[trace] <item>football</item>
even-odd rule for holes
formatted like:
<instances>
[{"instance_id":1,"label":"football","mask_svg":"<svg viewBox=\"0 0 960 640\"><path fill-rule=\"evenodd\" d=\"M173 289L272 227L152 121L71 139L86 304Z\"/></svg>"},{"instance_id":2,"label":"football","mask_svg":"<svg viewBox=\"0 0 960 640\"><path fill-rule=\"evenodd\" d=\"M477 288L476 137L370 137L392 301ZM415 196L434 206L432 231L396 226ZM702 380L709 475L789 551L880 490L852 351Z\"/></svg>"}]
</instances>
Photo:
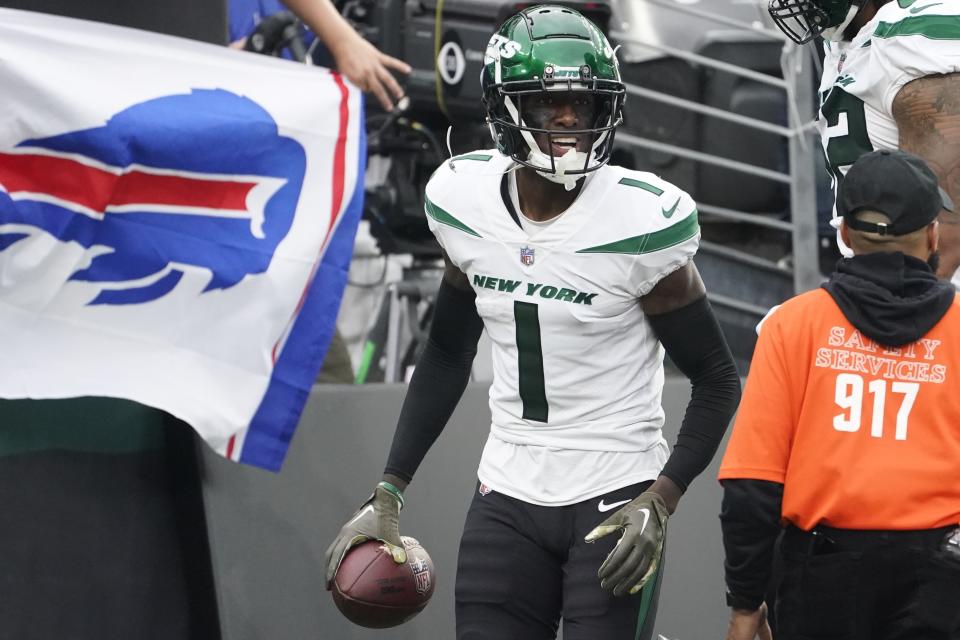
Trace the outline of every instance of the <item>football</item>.
<instances>
[{"instance_id":1,"label":"football","mask_svg":"<svg viewBox=\"0 0 960 640\"><path fill-rule=\"evenodd\" d=\"M386 628L402 624L416 615L427 605L434 591L435 579L433 563L429 555L415 538L401 537L407 553L407 563L396 564L383 544L377 541L367 541L355 547L348 552L337 571L331 589L334 602L342 614L353 623L367 628Z\"/></svg>"}]
</instances>

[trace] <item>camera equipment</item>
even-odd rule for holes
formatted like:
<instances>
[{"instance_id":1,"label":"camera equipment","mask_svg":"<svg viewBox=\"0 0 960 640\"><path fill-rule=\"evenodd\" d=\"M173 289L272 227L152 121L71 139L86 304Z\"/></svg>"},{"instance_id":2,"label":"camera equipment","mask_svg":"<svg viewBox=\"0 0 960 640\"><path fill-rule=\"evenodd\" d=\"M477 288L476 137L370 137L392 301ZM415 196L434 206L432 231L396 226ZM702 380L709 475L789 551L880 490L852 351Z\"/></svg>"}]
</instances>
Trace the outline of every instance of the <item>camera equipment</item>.
<instances>
[{"instance_id":1,"label":"camera equipment","mask_svg":"<svg viewBox=\"0 0 960 640\"><path fill-rule=\"evenodd\" d=\"M414 68L406 82L407 92L413 102L412 109L420 118L427 119L427 113L445 114L454 125L465 119L483 119L484 112L480 104L481 93L479 79L487 45L492 35L505 19L536 2L506 2L499 0L350 0L342 5L343 15L353 22L360 33L387 54L404 60ZM595 23L606 33L612 11L606 2L561 0L552 3L571 7Z\"/></svg>"},{"instance_id":2,"label":"camera equipment","mask_svg":"<svg viewBox=\"0 0 960 640\"><path fill-rule=\"evenodd\" d=\"M294 60L303 61L307 55L303 37L303 26L299 19L289 11L283 11L268 16L258 23L253 33L247 39L243 49L251 52L274 56L279 56L285 48L289 47Z\"/></svg>"}]
</instances>

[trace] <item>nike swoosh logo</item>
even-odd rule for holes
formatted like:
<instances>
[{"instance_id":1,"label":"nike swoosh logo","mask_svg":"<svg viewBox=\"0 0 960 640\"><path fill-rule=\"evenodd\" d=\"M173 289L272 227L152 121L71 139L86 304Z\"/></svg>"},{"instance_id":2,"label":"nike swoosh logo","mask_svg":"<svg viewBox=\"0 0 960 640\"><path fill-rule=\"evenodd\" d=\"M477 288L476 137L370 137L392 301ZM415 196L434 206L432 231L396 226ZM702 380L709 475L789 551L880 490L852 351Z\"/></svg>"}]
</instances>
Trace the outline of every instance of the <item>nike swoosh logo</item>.
<instances>
[{"instance_id":1,"label":"nike swoosh logo","mask_svg":"<svg viewBox=\"0 0 960 640\"><path fill-rule=\"evenodd\" d=\"M669 219L675 212L679 204L681 198L679 196L676 201L671 208L667 209L662 208L662 213L664 217Z\"/></svg>"},{"instance_id":2,"label":"nike swoosh logo","mask_svg":"<svg viewBox=\"0 0 960 640\"><path fill-rule=\"evenodd\" d=\"M936 2L938 3L933 3L910 9L909 14L916 14L928 8L943 4L940 2Z\"/></svg>"},{"instance_id":3,"label":"nike swoosh logo","mask_svg":"<svg viewBox=\"0 0 960 640\"><path fill-rule=\"evenodd\" d=\"M648 522L650 513L648 508L642 508L638 511L644 514L644 520L639 532L639 534L642 534Z\"/></svg>"},{"instance_id":4,"label":"nike swoosh logo","mask_svg":"<svg viewBox=\"0 0 960 640\"><path fill-rule=\"evenodd\" d=\"M630 499L620 501L609 504L605 504L603 498L598 505L598 510L601 512L606 512L630 502Z\"/></svg>"}]
</instances>

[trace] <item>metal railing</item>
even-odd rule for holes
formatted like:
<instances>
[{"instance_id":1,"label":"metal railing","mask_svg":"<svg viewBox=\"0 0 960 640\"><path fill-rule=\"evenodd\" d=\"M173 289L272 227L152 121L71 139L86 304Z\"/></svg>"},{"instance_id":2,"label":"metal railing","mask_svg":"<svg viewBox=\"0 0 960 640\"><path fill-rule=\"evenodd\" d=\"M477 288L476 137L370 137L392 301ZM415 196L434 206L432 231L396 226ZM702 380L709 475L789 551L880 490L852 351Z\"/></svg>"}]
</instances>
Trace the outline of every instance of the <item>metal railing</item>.
<instances>
[{"instance_id":1,"label":"metal railing","mask_svg":"<svg viewBox=\"0 0 960 640\"><path fill-rule=\"evenodd\" d=\"M786 141L789 167L786 171L729 158L697 148L699 135L690 147L648 137L622 127L615 137L617 147L650 151L690 161L697 166L719 168L788 187L790 220L779 219L774 211L760 213L739 210L702 200L695 191L691 192L704 219L726 221L782 235L790 249L792 265L707 239L701 241L701 254L756 275L760 282L765 278L777 281L777 292L796 293L817 287L822 279L818 267L816 201L814 168L816 144L810 137L812 125L801 114L813 108L813 74L815 61L805 49L796 47L778 31L671 0L622 0L654 7L658 15L671 11L691 16L742 35L744 43L783 43L780 77L718 59L670 45L640 39L615 29L610 35L612 41L635 48L642 48L656 53L648 59L677 58L696 68L706 68L785 92L787 107L786 124L764 120L628 82L626 89L630 95L735 126L742 126ZM368 344L381 344L373 359L379 361L382 353L383 379L388 382L402 382L405 373L404 352L410 341L409 333L416 333L419 318L418 301L426 300L437 284L419 288L405 276L404 282L392 284L386 289L377 335ZM739 318L753 319L753 324L767 313L770 305L769 297L755 298L741 292L711 289L708 295L713 305Z\"/></svg>"},{"instance_id":2,"label":"metal railing","mask_svg":"<svg viewBox=\"0 0 960 640\"><path fill-rule=\"evenodd\" d=\"M644 149L683 158L699 164L719 167L788 186L790 221L771 219L771 215L738 210L703 202L692 192L701 213L716 218L788 234L791 253L790 266L754 256L748 251L735 249L703 241L704 250L745 266L792 276L793 292L797 293L814 288L822 281L818 263L816 188L814 168L816 144L811 137L811 123L803 115L813 108L814 60L806 49L794 46L777 30L738 20L670 0L636 0L656 7L657 12L676 11L743 33L745 43L756 43L758 39L783 43L780 78L699 53L637 38L628 33L616 30L610 33L611 39L623 45L638 47L687 62L695 67L704 67L782 90L786 93L787 125L762 120L641 86L627 84L627 92L632 95L783 138L788 148L789 168L786 172L743 162L711 153L637 135L628 131L617 132L616 143L623 147ZM748 313L763 315L767 309L753 300L739 299L717 293L710 296L716 304Z\"/></svg>"}]
</instances>

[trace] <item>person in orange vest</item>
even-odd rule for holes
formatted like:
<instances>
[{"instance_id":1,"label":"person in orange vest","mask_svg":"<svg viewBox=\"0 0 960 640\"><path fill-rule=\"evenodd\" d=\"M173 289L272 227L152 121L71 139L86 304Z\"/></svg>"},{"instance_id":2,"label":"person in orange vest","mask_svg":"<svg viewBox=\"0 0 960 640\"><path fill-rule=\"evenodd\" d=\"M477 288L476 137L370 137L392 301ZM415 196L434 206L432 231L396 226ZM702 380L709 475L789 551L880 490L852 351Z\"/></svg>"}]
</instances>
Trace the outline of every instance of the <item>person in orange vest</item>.
<instances>
[{"instance_id":1,"label":"person in orange vest","mask_svg":"<svg viewBox=\"0 0 960 640\"><path fill-rule=\"evenodd\" d=\"M762 323L740 409L719 473L724 491L721 515L730 619L726 640L771 639L764 595L770 578L775 541L782 531L780 558L782 569L775 602L776 640L841 638L848 640L960 638L960 335L960 304L950 283L935 277L939 236L937 217L942 207L952 212L953 204L923 160L906 152L882 150L866 154L854 163L842 184L837 202L842 238L856 255L840 261L824 287L796 296L771 311Z\"/></svg>"}]
</instances>

